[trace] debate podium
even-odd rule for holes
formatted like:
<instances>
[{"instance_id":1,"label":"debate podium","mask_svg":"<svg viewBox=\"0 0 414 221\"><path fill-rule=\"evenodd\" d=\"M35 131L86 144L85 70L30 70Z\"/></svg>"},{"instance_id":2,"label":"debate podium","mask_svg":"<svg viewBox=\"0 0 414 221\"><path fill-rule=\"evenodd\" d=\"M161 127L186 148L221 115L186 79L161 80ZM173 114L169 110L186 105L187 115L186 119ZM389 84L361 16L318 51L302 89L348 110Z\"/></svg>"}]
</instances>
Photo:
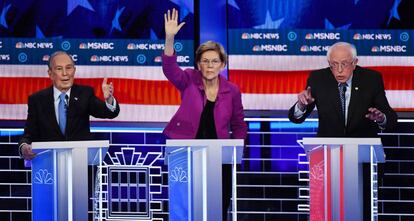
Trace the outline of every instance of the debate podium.
<instances>
[{"instance_id":1,"label":"debate podium","mask_svg":"<svg viewBox=\"0 0 414 221\"><path fill-rule=\"evenodd\" d=\"M38 154L32 161L32 221L84 221L88 220L88 165L95 165L102 166L102 162L109 146L109 141L103 140L101 141L76 141L54 142L32 142L32 150ZM101 201L102 194L99 194L98 198L94 204L94 216L98 220L102 220L102 206Z\"/></svg>"},{"instance_id":2,"label":"debate podium","mask_svg":"<svg viewBox=\"0 0 414 221\"><path fill-rule=\"evenodd\" d=\"M189 139L185 140L166 140L165 163L168 164L169 200L169 221L176 221L190 220L199 221L222 221L222 164L232 164L232 220L237 220L236 165L240 163L242 158L244 144L244 140L240 139L214 139L208 140L196 139Z\"/></svg>"},{"instance_id":3,"label":"debate podium","mask_svg":"<svg viewBox=\"0 0 414 221\"><path fill-rule=\"evenodd\" d=\"M370 216L372 221L378 220L378 209L377 202L378 196L377 167L377 163L385 163L385 157L380 138L303 138L302 143L309 160L309 173L310 221L327 221L331 220L344 221L350 220L355 221L363 221L363 174L362 163L369 163L370 169L370 209L371 207Z\"/></svg>"}]
</instances>

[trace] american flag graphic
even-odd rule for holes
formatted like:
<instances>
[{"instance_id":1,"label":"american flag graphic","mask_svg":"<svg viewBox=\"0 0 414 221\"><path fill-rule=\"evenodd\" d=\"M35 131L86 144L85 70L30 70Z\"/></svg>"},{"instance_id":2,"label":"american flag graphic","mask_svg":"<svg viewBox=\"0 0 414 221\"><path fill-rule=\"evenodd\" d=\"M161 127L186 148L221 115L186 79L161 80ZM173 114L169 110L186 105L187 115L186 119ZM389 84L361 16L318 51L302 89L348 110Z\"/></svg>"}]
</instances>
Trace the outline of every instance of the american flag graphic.
<instances>
[{"instance_id":1,"label":"american flag graphic","mask_svg":"<svg viewBox=\"0 0 414 221\"><path fill-rule=\"evenodd\" d=\"M115 121L168 121L177 109L180 102L180 94L166 79L162 72L160 55L163 49L164 27L163 15L168 9L177 8L180 13L180 20L187 23L176 37L177 41L175 48L179 57L179 63L182 68L193 67L194 12L194 0L64 0L60 1L44 0L0 0L0 120L25 120L27 112L27 96L38 90L50 86L46 66L49 55L57 50L63 50L73 55L77 65L76 83L94 86L97 95L102 96L100 87L103 77L108 77L115 87L115 96L121 106L120 114ZM327 63L325 54L328 46L338 41L347 41L356 45L359 55L359 65L378 70L383 74L387 96L392 107L400 111L414 111L414 37L413 0L359 0L330 1L322 0L228 0L226 5L221 6L227 8L229 65L229 79L241 88L244 107L248 110L287 110L296 100L296 94L304 89L309 71L326 67Z\"/></svg>"},{"instance_id":2,"label":"american flag graphic","mask_svg":"<svg viewBox=\"0 0 414 221\"><path fill-rule=\"evenodd\" d=\"M65 0L61 1L43 0L26 0L20 1L0 0L0 119L7 120L25 120L27 115L27 99L29 95L51 85L47 72L47 62L51 53L58 50L64 50L73 56L77 67L75 78L75 83L94 87L96 95L102 98L101 83L104 77L108 77L109 81L113 82L115 90L114 94L121 107L120 115L114 120L119 121L168 121L180 104L180 96L178 92L167 80L162 73L161 64L161 54L163 50L164 26L164 19L163 15L168 9L177 8L180 12L180 20L187 22L177 36L176 51L181 55L178 61L183 68L193 65L194 11L194 1L174 0Z\"/></svg>"},{"instance_id":3,"label":"american flag graphic","mask_svg":"<svg viewBox=\"0 0 414 221\"><path fill-rule=\"evenodd\" d=\"M292 106L297 99L297 94L305 88L308 75L310 71L328 67L326 55L328 47L338 41L346 41L355 45L358 51L359 65L365 67L380 71L383 77L387 96L391 106L398 111L414 111L414 51L413 36L414 20L411 15L414 8L414 1L404 0L346 0L342 1L302 0L281 1L275 0L253 1L232 0L228 2L229 24L229 79L241 87L244 108L250 110L286 110Z\"/></svg>"}]
</instances>

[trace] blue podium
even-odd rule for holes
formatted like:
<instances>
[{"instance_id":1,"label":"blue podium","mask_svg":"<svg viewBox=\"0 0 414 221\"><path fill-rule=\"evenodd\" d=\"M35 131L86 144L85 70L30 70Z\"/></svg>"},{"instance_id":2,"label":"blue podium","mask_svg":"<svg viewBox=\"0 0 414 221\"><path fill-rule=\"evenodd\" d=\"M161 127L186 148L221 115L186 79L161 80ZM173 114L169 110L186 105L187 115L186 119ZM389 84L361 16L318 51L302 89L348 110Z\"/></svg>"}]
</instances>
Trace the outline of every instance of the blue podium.
<instances>
[{"instance_id":1,"label":"blue podium","mask_svg":"<svg viewBox=\"0 0 414 221\"><path fill-rule=\"evenodd\" d=\"M232 220L237 220L236 166L241 162L244 144L244 140L238 139L196 140L166 140L165 163L168 164L169 180L169 221L184 221L188 220L201 221L222 221L222 164L232 164Z\"/></svg>"},{"instance_id":2,"label":"blue podium","mask_svg":"<svg viewBox=\"0 0 414 221\"><path fill-rule=\"evenodd\" d=\"M82 141L60 142L32 142L33 151L38 155L32 160L32 221L88 221L88 165L95 165L102 166L102 162L109 146L109 141L106 140L102 141ZM102 206L100 198L102 197L102 188L98 188L99 194L95 194L94 213L95 220L102 220Z\"/></svg>"}]
</instances>

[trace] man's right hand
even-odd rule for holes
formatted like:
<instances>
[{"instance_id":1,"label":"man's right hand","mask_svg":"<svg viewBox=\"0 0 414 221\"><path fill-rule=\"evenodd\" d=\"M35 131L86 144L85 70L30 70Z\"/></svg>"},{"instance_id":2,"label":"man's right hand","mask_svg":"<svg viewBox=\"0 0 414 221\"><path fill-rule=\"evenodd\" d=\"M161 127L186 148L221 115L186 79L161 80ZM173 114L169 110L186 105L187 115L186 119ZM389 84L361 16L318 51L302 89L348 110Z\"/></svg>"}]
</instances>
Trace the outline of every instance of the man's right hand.
<instances>
[{"instance_id":1,"label":"man's right hand","mask_svg":"<svg viewBox=\"0 0 414 221\"><path fill-rule=\"evenodd\" d=\"M31 145L27 144L22 144L20 151L21 151L22 157L26 160L32 160L36 155L37 154L33 152L32 149Z\"/></svg>"},{"instance_id":2,"label":"man's right hand","mask_svg":"<svg viewBox=\"0 0 414 221\"><path fill-rule=\"evenodd\" d=\"M311 92L311 88L309 85L306 90L304 90L300 93L298 95L298 103L297 101L298 106L301 111L305 111L307 105L308 105L313 103L315 99L312 97Z\"/></svg>"}]
</instances>

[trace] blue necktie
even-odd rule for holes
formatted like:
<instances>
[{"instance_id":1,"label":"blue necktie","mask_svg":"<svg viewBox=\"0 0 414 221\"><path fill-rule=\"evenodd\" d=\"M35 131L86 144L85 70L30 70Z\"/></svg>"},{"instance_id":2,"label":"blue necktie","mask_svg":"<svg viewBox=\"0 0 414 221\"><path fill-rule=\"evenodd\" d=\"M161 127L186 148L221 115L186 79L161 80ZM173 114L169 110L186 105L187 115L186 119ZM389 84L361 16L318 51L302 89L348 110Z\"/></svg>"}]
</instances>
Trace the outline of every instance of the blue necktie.
<instances>
[{"instance_id":1,"label":"blue necktie","mask_svg":"<svg viewBox=\"0 0 414 221\"><path fill-rule=\"evenodd\" d=\"M339 93L341 105L342 118L343 117L345 123L345 116L346 100L345 95L347 88L347 83L340 83L339 86Z\"/></svg>"},{"instance_id":2,"label":"blue necktie","mask_svg":"<svg viewBox=\"0 0 414 221\"><path fill-rule=\"evenodd\" d=\"M66 102L65 100L67 95L64 93L62 93L59 95L60 99L58 106L59 122L59 126L61 131L63 135L65 134L66 122L67 110L67 106L65 102Z\"/></svg>"}]
</instances>

